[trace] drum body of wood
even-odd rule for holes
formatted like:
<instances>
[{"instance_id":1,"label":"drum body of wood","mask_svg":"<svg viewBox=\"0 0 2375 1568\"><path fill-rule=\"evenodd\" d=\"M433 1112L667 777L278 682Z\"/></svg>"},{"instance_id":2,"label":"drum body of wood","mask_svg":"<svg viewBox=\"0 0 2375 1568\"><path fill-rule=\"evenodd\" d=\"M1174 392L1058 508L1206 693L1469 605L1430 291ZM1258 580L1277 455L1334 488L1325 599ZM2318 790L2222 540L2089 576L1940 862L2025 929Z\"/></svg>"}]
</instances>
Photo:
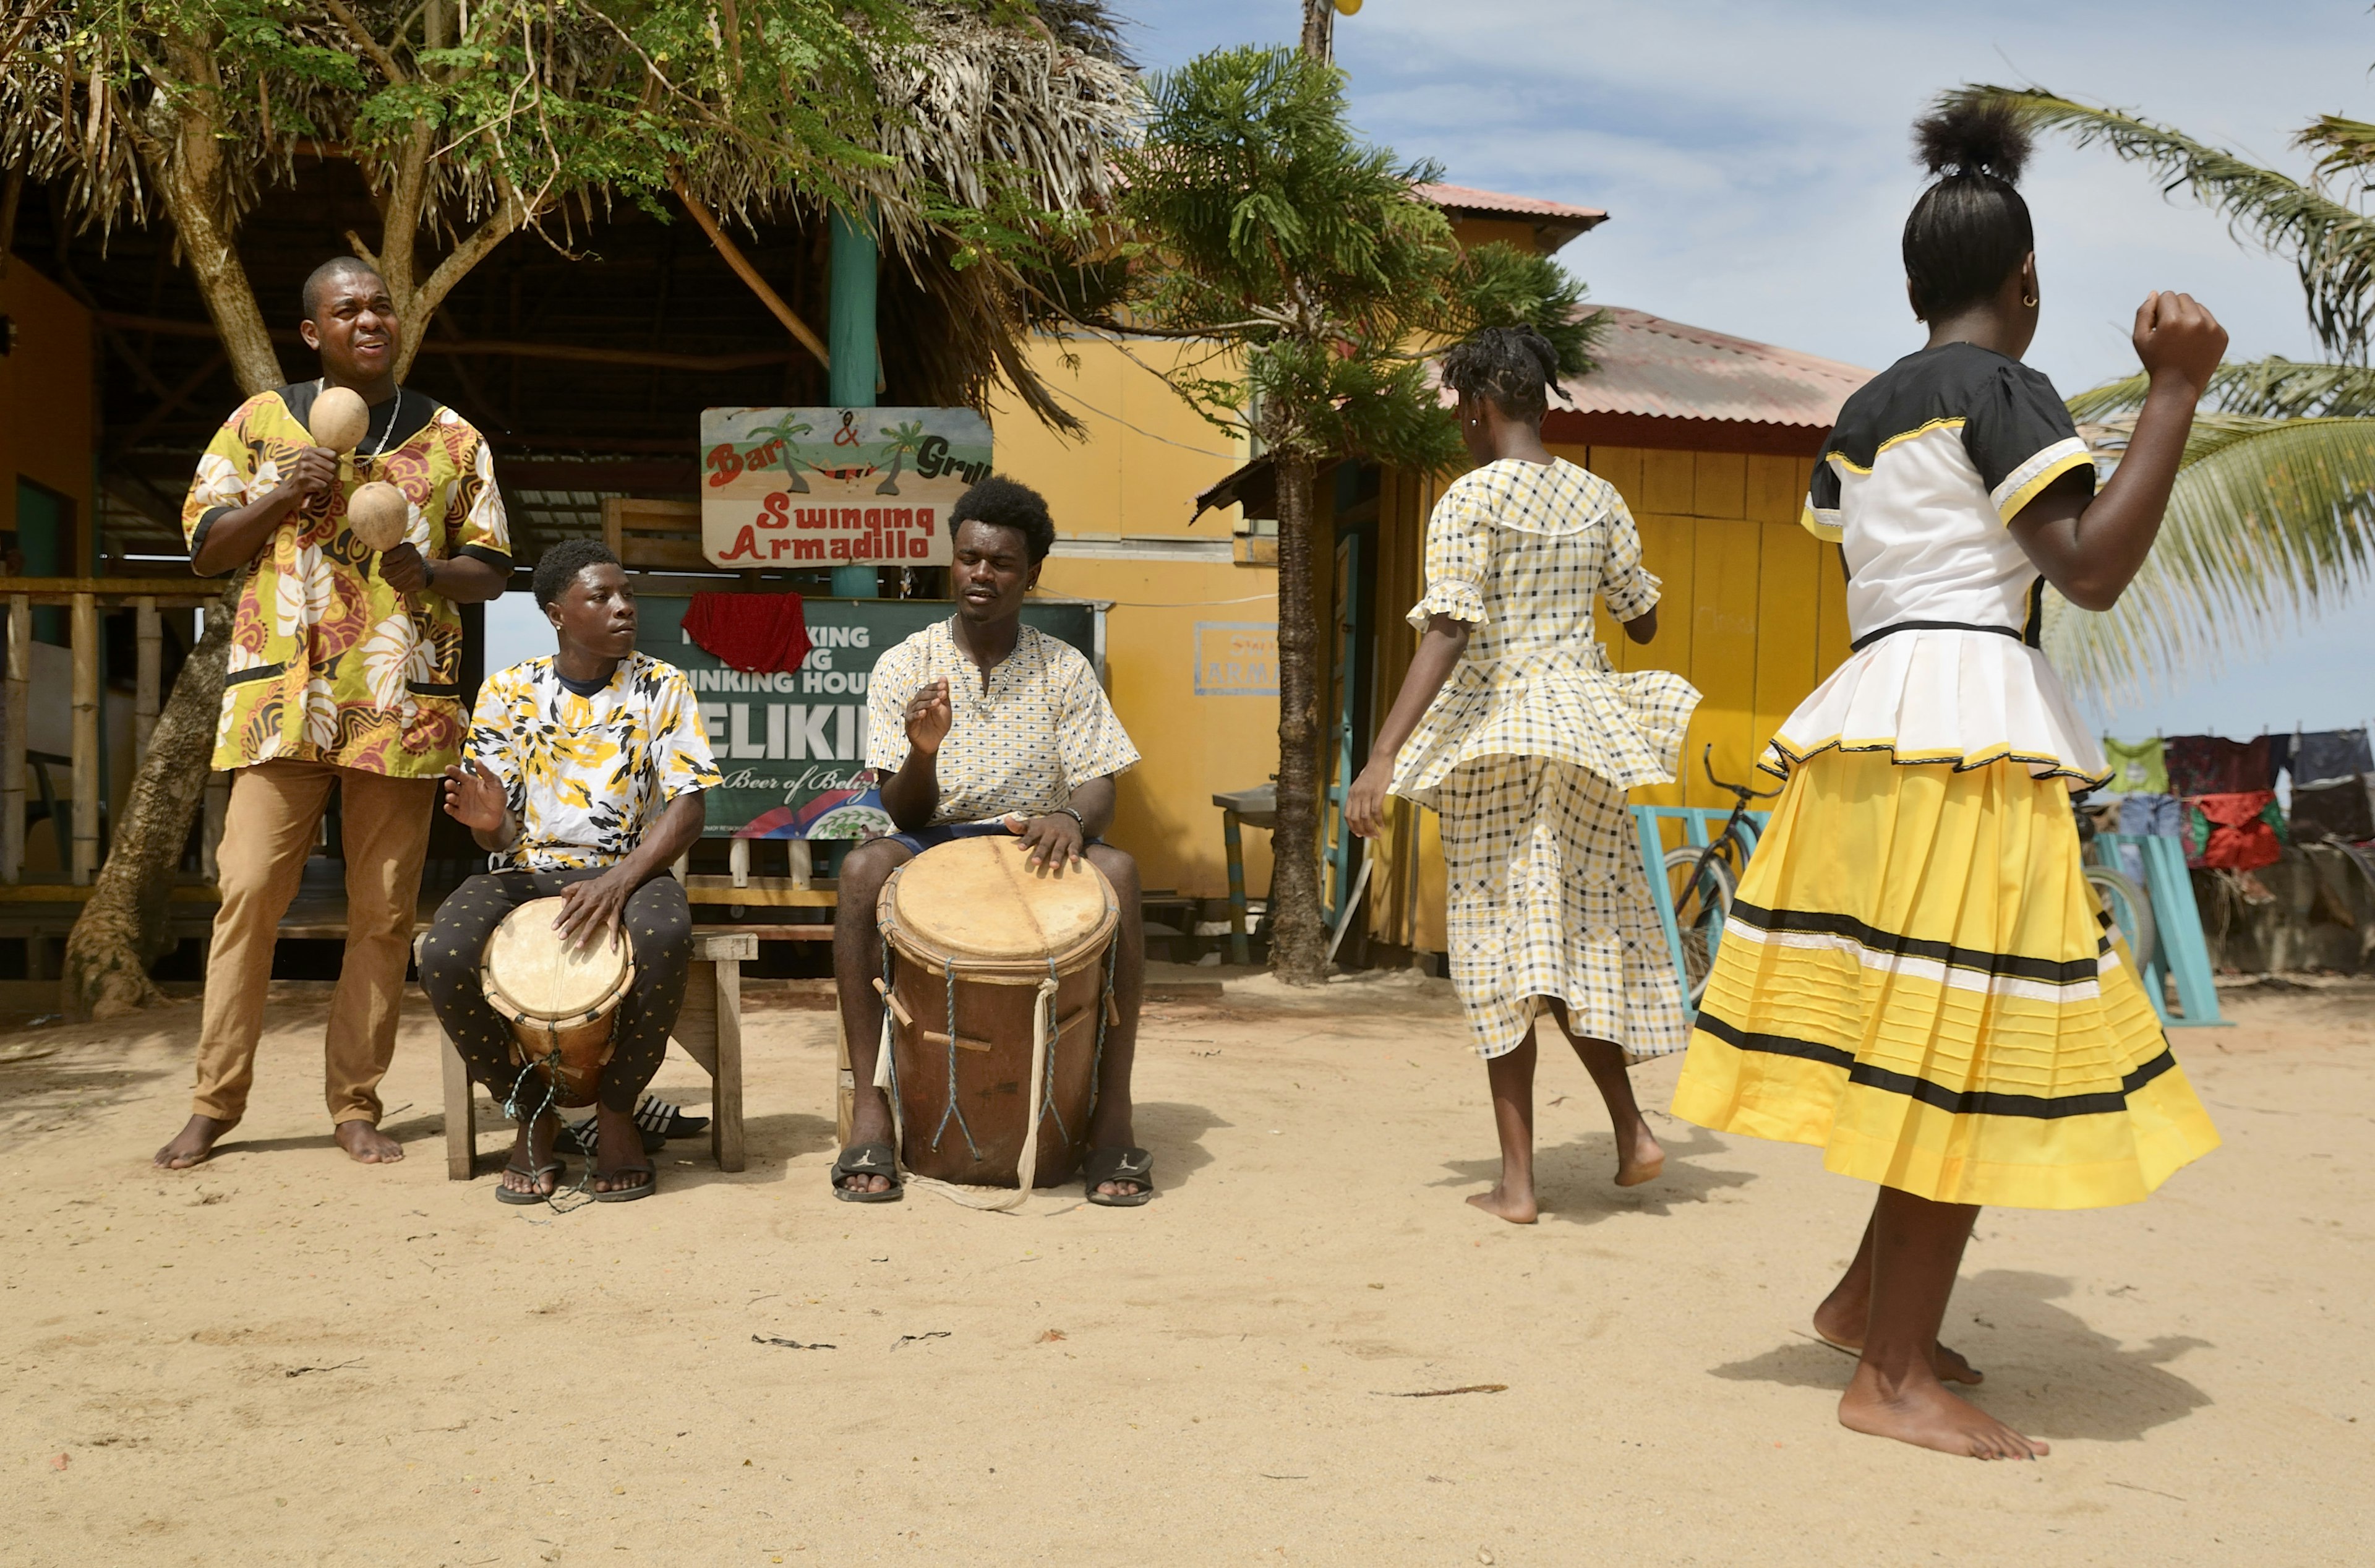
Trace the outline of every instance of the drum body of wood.
<instances>
[{"instance_id":1,"label":"drum body of wood","mask_svg":"<svg viewBox=\"0 0 2375 1568\"><path fill-rule=\"evenodd\" d=\"M505 917L490 940L481 963L481 985L489 1004L511 1022L514 1035L513 1060L521 1067L535 1064L553 1081L557 1104L575 1108L596 1103L601 1070L612 1055L615 1012L633 979L634 969L624 937L615 933L583 948L567 941L552 926L565 901L553 897L530 901ZM554 1077L552 1058L557 1052L559 1073Z\"/></svg>"},{"instance_id":2,"label":"drum body of wood","mask_svg":"<svg viewBox=\"0 0 2375 1568\"><path fill-rule=\"evenodd\" d=\"M1107 956L1119 919L1112 886L1088 861L1060 873L1033 870L1018 838L998 835L958 840L928 851L893 871L879 896L878 919L893 968L891 1008L903 1161L917 1174L964 1185L1013 1187L1029 1123L1034 1019L1045 980L1058 982L1033 1186L1049 1186L1076 1175L1086 1151L1102 1023L1109 1011Z\"/></svg>"}]
</instances>

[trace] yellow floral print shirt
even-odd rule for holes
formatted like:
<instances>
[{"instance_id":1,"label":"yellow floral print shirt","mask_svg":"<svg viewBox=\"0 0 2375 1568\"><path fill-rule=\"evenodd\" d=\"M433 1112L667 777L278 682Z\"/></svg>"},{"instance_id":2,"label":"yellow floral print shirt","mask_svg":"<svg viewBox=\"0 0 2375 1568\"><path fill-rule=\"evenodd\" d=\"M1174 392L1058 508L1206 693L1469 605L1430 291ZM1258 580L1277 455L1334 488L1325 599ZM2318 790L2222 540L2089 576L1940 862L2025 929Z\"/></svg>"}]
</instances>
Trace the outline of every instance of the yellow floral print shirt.
<instances>
[{"instance_id":1,"label":"yellow floral print shirt","mask_svg":"<svg viewBox=\"0 0 2375 1568\"><path fill-rule=\"evenodd\" d=\"M563 684L551 654L515 665L488 678L481 688L467 740L468 752L502 780L520 833L513 847L490 857L492 870L544 871L609 867L633 851L670 800L722 784L691 683L679 668L638 652L620 662L607 688L586 698Z\"/></svg>"},{"instance_id":2,"label":"yellow floral print shirt","mask_svg":"<svg viewBox=\"0 0 2375 1568\"><path fill-rule=\"evenodd\" d=\"M346 499L364 481L395 483L410 500L408 540L433 561L468 553L510 571L508 528L487 444L472 425L420 393L407 391L372 412L372 428L326 507L290 512L243 571L212 767L225 771L278 759L319 761L396 777L433 777L456 760L463 730L458 674L463 633L456 607L438 594L402 595L380 578L376 555L355 544L346 524ZM305 382L251 397L233 413L202 455L183 512L185 538L194 551L219 513L270 493L311 439L303 421L320 384ZM368 456L384 430L390 438L383 454Z\"/></svg>"},{"instance_id":3,"label":"yellow floral print shirt","mask_svg":"<svg viewBox=\"0 0 2375 1568\"><path fill-rule=\"evenodd\" d=\"M905 734L905 706L927 683L945 678L951 688L951 725L935 759L939 793L932 824L992 822L1007 814L1043 815L1069 803L1074 791L1093 779L1126 771L1140 760L1086 658L1063 641L1023 624L1013 651L990 670L987 691L978 667L956 643L948 621L938 621L882 654L868 679L868 766L888 775L904 766L911 749Z\"/></svg>"}]
</instances>

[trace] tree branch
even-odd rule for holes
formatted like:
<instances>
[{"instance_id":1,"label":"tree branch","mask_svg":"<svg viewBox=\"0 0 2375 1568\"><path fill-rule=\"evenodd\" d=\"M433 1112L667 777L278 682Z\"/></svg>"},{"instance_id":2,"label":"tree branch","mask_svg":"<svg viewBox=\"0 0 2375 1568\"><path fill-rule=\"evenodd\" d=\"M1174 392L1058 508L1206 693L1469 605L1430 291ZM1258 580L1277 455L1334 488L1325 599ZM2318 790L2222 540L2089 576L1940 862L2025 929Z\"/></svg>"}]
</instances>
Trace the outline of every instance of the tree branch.
<instances>
[{"instance_id":1,"label":"tree branch","mask_svg":"<svg viewBox=\"0 0 2375 1568\"><path fill-rule=\"evenodd\" d=\"M731 268L821 366L830 371L830 357L825 344L764 280L722 228L714 215L691 191L680 171L671 171L672 189Z\"/></svg>"},{"instance_id":2,"label":"tree branch","mask_svg":"<svg viewBox=\"0 0 2375 1568\"><path fill-rule=\"evenodd\" d=\"M408 76L390 53L383 47L342 0L322 0L323 6L339 23L361 52L372 60L391 84L402 85L410 79Z\"/></svg>"}]
</instances>

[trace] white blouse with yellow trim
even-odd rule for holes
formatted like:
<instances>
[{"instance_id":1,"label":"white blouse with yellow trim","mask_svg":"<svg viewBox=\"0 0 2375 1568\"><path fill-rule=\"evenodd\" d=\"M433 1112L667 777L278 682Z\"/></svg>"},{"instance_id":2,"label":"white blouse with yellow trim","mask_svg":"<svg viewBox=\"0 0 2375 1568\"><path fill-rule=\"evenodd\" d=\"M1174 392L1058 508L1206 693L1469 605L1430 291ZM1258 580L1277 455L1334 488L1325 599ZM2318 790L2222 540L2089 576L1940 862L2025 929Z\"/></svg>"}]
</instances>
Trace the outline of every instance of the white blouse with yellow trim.
<instances>
[{"instance_id":1,"label":"white blouse with yellow trim","mask_svg":"<svg viewBox=\"0 0 2375 1568\"><path fill-rule=\"evenodd\" d=\"M2099 784L2109 772L2090 727L2078 719L2056 674L2038 649L2043 580L2006 525L2048 487L2074 473L2093 483L2092 458L2048 379L2017 361L1971 344L1947 344L1903 359L1849 397L1826 446L1801 520L1811 533L1841 546L1849 575L1847 597L1853 654L1782 725L1761 765L1778 774L1822 749L1889 750L1899 762L1950 762L1964 769L2011 757L2037 774Z\"/></svg>"}]
</instances>

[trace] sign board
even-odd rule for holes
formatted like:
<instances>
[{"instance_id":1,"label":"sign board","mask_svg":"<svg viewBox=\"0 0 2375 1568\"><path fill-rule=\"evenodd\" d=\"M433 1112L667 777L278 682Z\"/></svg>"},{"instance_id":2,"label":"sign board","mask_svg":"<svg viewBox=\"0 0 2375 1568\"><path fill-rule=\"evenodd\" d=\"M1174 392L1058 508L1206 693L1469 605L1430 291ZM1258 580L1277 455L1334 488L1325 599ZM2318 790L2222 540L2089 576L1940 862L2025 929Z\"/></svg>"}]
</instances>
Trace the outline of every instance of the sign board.
<instances>
[{"instance_id":1,"label":"sign board","mask_svg":"<svg viewBox=\"0 0 2375 1568\"><path fill-rule=\"evenodd\" d=\"M1194 626L1194 689L1197 695L1276 697L1279 691L1279 657L1277 623L1270 622L1197 622Z\"/></svg>"},{"instance_id":2,"label":"sign board","mask_svg":"<svg viewBox=\"0 0 2375 1568\"><path fill-rule=\"evenodd\" d=\"M711 837L857 839L892 831L865 763L868 683L880 654L952 611L947 601L807 599L804 615L814 646L798 672L755 674L732 669L691 642L679 625L691 601L683 597L639 596L638 649L683 669L691 679L724 784L707 795L705 834ZM1024 622L1069 643L1096 662L1100 610L1086 603L1032 601L1022 610Z\"/></svg>"},{"instance_id":3,"label":"sign board","mask_svg":"<svg viewBox=\"0 0 2375 1568\"><path fill-rule=\"evenodd\" d=\"M703 550L710 563L730 568L855 564L948 565L952 558L945 518L964 489L991 472L992 433L987 420L970 408L705 408L701 416Z\"/></svg>"}]
</instances>

